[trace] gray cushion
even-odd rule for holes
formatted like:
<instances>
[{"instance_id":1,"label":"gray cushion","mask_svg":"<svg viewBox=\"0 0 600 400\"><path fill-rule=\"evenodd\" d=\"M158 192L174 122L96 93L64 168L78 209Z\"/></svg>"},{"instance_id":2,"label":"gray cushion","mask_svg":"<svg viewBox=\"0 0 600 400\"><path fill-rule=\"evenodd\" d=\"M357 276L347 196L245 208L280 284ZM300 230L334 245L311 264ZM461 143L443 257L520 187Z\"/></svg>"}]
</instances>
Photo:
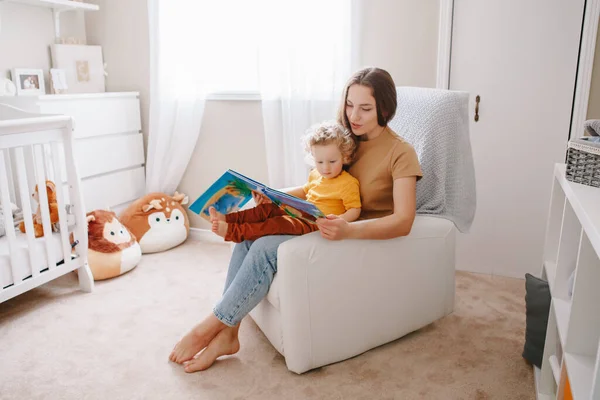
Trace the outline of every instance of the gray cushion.
<instances>
[{"instance_id":1,"label":"gray cushion","mask_svg":"<svg viewBox=\"0 0 600 400\"><path fill-rule=\"evenodd\" d=\"M596 119L592 119L594 120L586 120L584 123L584 128L586 132L592 136L599 136L600 134L600 120Z\"/></svg>"},{"instance_id":2,"label":"gray cushion","mask_svg":"<svg viewBox=\"0 0 600 400\"><path fill-rule=\"evenodd\" d=\"M461 232L468 233L473 221L476 207L476 188L475 173L469 131L469 94L465 92L426 88L406 87L397 87L398 104L395 116L389 123L390 128L415 148L424 176L416 185L417 213L421 215L431 215L451 220Z\"/></svg>"},{"instance_id":3,"label":"gray cushion","mask_svg":"<svg viewBox=\"0 0 600 400\"><path fill-rule=\"evenodd\" d=\"M551 301L551 296L548 283L545 281L530 274L526 274L526 294L525 298L526 306L526 329L524 349L522 356L532 364L540 368L542 363L545 341Z\"/></svg>"}]
</instances>

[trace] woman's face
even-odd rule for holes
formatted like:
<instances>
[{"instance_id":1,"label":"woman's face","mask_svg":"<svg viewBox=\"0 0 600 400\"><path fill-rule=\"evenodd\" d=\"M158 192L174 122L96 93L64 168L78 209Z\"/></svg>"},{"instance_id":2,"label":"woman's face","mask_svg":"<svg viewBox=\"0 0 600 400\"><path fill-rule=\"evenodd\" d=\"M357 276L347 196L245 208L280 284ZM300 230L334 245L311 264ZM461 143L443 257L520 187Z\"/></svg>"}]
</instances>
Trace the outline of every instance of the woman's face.
<instances>
[{"instance_id":1,"label":"woman's face","mask_svg":"<svg viewBox=\"0 0 600 400\"><path fill-rule=\"evenodd\" d=\"M357 84L355 84L349 87L346 102L346 114L351 125L351 129L354 134L358 136L367 135L367 138L372 138L368 135L376 132L379 125L377 119L376 101L371 92L369 87Z\"/></svg>"}]
</instances>

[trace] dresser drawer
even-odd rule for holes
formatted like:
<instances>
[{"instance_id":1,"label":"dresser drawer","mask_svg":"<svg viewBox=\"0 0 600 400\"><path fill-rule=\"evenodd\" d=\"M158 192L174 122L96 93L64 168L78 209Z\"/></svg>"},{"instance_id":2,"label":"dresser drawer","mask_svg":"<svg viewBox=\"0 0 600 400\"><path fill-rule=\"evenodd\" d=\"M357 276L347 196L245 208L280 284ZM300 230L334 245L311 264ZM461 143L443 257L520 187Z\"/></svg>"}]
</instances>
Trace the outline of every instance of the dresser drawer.
<instances>
[{"instance_id":1,"label":"dresser drawer","mask_svg":"<svg viewBox=\"0 0 600 400\"><path fill-rule=\"evenodd\" d=\"M141 121L139 100L137 96L128 96L126 97L103 97L79 98L75 100L63 99L40 99L38 105L40 113L71 115L74 119L75 137L80 138L121 133L137 132L141 131Z\"/></svg>"}]
</instances>

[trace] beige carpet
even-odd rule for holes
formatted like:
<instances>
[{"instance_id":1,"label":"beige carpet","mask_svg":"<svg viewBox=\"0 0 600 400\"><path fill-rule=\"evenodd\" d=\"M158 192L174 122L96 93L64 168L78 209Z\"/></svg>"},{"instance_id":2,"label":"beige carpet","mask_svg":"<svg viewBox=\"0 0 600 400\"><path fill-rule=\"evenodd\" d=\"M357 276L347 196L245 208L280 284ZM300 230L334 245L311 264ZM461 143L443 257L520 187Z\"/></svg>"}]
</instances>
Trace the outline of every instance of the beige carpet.
<instances>
[{"instance_id":1,"label":"beige carpet","mask_svg":"<svg viewBox=\"0 0 600 400\"><path fill-rule=\"evenodd\" d=\"M532 372L521 356L524 333L524 281L465 273L457 273L457 300L454 314L417 332L349 360L315 370L299 376L288 371L283 360L249 318L243 323L240 335L242 349L237 355L222 359L206 372L187 375L180 366L167 362L167 356L180 335L211 310L222 289L229 255L229 247L190 241L176 249L160 254L144 256L141 264L128 274L110 281L98 282L94 293L88 294L78 291L76 277L71 274L0 305L0 399L428 399L534 399Z\"/></svg>"}]
</instances>

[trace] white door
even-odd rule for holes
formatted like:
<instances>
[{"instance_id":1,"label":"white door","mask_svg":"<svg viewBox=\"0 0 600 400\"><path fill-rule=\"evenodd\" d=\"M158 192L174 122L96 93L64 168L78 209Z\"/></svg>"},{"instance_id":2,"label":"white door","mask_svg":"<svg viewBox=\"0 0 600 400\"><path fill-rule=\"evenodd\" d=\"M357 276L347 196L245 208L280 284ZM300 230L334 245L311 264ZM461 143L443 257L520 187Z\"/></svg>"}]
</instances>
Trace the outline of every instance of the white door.
<instances>
[{"instance_id":1,"label":"white door","mask_svg":"<svg viewBox=\"0 0 600 400\"><path fill-rule=\"evenodd\" d=\"M564 162L569 130L576 75L578 53L585 0L454 0L453 27L450 68L450 89L469 91L470 95L470 130L476 173L478 203L476 217L469 235L459 235L457 251L457 269L522 278L526 272L536 274L540 272L554 162ZM479 122L474 121L476 95L480 95Z\"/></svg>"}]
</instances>

